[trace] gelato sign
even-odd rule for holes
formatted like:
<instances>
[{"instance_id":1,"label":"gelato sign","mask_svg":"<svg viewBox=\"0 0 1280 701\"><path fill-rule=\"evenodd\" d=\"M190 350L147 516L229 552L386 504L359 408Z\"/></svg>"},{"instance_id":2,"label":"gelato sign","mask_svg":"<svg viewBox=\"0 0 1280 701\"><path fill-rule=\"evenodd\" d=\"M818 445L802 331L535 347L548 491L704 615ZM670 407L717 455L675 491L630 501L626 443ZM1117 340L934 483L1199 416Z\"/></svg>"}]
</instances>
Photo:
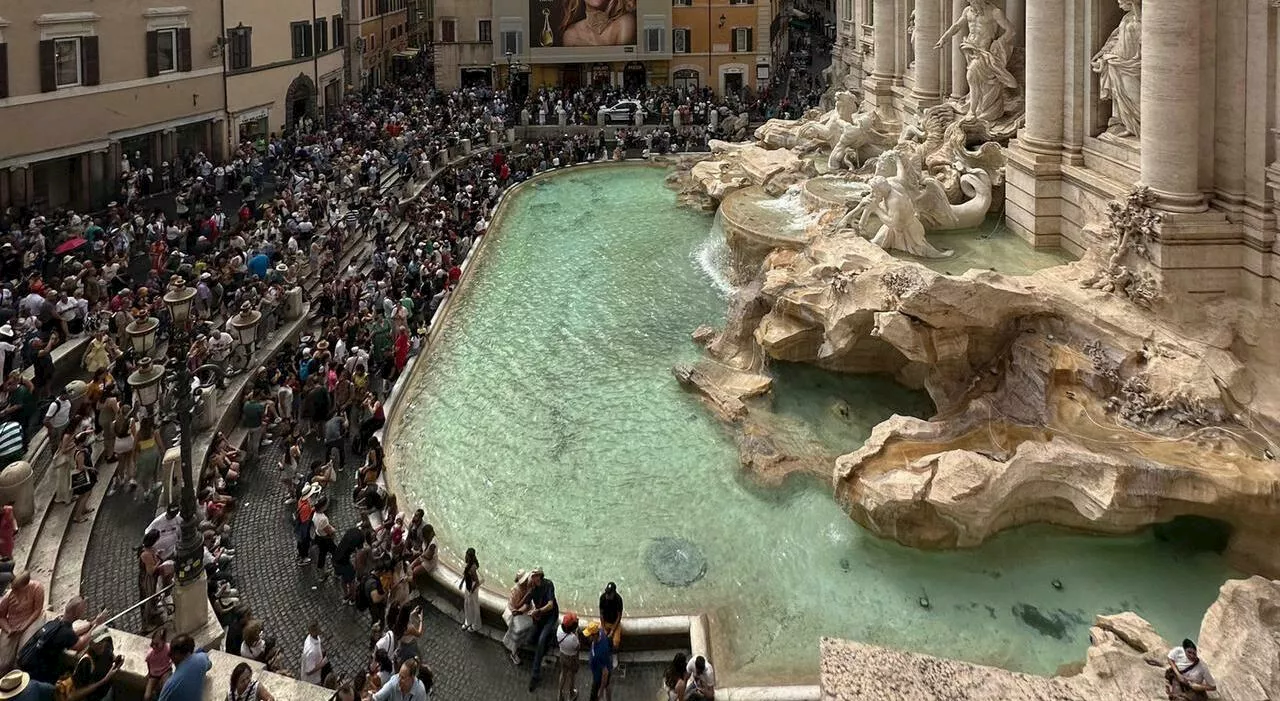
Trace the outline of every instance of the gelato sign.
<instances>
[{"instance_id":1,"label":"gelato sign","mask_svg":"<svg viewBox=\"0 0 1280 701\"><path fill-rule=\"evenodd\" d=\"M530 43L532 48L563 47L622 46L636 45L636 0L530 0Z\"/></svg>"}]
</instances>

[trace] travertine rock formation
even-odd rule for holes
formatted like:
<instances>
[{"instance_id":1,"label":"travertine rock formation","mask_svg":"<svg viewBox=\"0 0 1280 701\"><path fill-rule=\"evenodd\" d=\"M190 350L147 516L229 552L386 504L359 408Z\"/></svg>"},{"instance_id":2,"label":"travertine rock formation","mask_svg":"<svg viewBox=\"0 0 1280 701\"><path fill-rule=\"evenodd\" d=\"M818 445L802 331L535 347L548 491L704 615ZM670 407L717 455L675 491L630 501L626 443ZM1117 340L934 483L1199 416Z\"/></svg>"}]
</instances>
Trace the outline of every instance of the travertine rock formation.
<instances>
[{"instance_id":1,"label":"travertine rock formation","mask_svg":"<svg viewBox=\"0 0 1280 701\"><path fill-rule=\"evenodd\" d=\"M829 638L822 639L820 671L823 701L1137 701L1164 699L1163 659L1171 646L1144 620L1131 612L1110 616L1098 616L1090 632L1091 642L1082 671L1072 676L1042 677ZM1224 583L1219 597L1205 616L1198 642L1200 653L1219 683L1215 698L1225 701L1257 701L1280 697L1279 651L1280 619L1276 614L1280 583L1257 577Z\"/></svg>"},{"instance_id":2,"label":"travertine rock formation","mask_svg":"<svg viewBox=\"0 0 1280 701\"><path fill-rule=\"evenodd\" d=\"M1271 543L1280 535L1280 469L1266 456L1275 452L1263 432L1276 424L1269 407L1250 402L1273 382L1240 339L1238 317L1225 307L1189 326L1162 321L1168 310L1148 311L1121 297L1078 284L1098 266L1093 259L1015 279L986 271L951 277L893 257L858 236L822 236L802 251L768 257L756 281L739 292L725 330L708 345L711 356L736 367L761 356L815 364L842 372L894 374L904 384L928 389L940 412L932 423L897 417L879 426L863 449L838 459L834 477L837 494L855 519L877 533L916 547L971 547L1003 529L1027 523L1049 523L1107 533L1129 532L1185 514L1218 519L1235 528L1228 550L1237 565L1256 572L1280 573L1280 558Z\"/></svg>"}]
</instances>

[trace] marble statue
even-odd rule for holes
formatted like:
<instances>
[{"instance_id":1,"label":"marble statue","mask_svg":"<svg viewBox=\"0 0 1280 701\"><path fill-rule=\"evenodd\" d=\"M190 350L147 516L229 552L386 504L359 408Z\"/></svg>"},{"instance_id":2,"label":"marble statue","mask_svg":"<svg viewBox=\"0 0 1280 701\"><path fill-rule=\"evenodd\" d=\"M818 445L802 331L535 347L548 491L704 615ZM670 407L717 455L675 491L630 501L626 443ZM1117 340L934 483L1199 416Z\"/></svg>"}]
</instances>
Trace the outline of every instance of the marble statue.
<instances>
[{"instance_id":1,"label":"marble statue","mask_svg":"<svg viewBox=\"0 0 1280 701\"><path fill-rule=\"evenodd\" d=\"M1141 0L1118 0L1118 5L1125 13L1105 44L1092 58L1091 64L1093 71L1099 75L1099 94L1102 99L1112 101L1112 113L1108 132L1123 137L1140 136L1141 37Z\"/></svg>"},{"instance_id":2,"label":"marble statue","mask_svg":"<svg viewBox=\"0 0 1280 701\"><path fill-rule=\"evenodd\" d=\"M837 96L836 116L828 126L828 140L831 150L828 160L828 170L835 171L860 168L864 153L871 156L877 155L893 143L893 137L879 128L879 121L875 113L854 111L856 104L851 93L841 92Z\"/></svg>"},{"instance_id":3,"label":"marble statue","mask_svg":"<svg viewBox=\"0 0 1280 701\"><path fill-rule=\"evenodd\" d=\"M886 177L876 176L869 181L870 191L864 204L860 204L866 213L874 213L881 223L880 227L871 239L873 243L888 251L898 250L908 254L926 258L941 258L951 256L953 252L936 249L926 240L925 229L918 215L912 198L895 186ZM865 212L861 219L867 219Z\"/></svg>"},{"instance_id":4,"label":"marble statue","mask_svg":"<svg viewBox=\"0 0 1280 701\"><path fill-rule=\"evenodd\" d=\"M1002 11L988 0L969 0L969 5L933 47L940 51L948 41L966 27L968 32L960 46L967 65L966 76L969 89L967 111L968 115L994 123L1002 117L1006 110L1005 90L1015 90L1019 87L1016 79L1006 67L1014 46L1015 29Z\"/></svg>"}]
</instances>

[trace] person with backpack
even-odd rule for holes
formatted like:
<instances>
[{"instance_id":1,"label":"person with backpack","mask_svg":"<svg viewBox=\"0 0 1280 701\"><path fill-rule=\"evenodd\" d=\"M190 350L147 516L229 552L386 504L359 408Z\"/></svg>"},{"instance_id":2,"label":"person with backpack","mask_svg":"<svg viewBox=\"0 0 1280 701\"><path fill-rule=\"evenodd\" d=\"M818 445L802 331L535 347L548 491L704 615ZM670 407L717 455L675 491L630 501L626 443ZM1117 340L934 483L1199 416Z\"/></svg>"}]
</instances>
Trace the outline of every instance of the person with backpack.
<instances>
[{"instance_id":1,"label":"person with backpack","mask_svg":"<svg viewBox=\"0 0 1280 701\"><path fill-rule=\"evenodd\" d=\"M67 603L62 616L48 622L20 649L17 660L17 667L27 673L35 680L51 684L56 682L63 674L63 654L69 650L79 652L89 645L91 637L89 632L106 621L107 616L105 610L96 617L82 636L75 633L75 622L83 618L88 608L87 602L82 597L76 596Z\"/></svg>"},{"instance_id":2,"label":"person with backpack","mask_svg":"<svg viewBox=\"0 0 1280 701\"><path fill-rule=\"evenodd\" d=\"M98 471L93 464L91 445L93 430L85 430L75 436L74 462L71 477L71 491L75 499L72 515L72 523L82 523L88 520L87 514L94 509L86 508L89 495L97 482L98 476Z\"/></svg>"}]
</instances>

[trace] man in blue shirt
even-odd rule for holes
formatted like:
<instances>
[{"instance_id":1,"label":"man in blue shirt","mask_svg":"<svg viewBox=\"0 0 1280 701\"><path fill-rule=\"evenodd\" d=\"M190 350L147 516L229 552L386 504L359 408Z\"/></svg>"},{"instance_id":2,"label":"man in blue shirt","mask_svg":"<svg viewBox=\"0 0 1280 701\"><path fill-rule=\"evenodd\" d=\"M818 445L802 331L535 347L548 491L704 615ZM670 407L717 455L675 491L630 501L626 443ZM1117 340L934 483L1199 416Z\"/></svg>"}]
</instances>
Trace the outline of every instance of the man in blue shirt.
<instances>
[{"instance_id":1,"label":"man in blue shirt","mask_svg":"<svg viewBox=\"0 0 1280 701\"><path fill-rule=\"evenodd\" d=\"M267 255L260 252L249 259L247 263L247 267L250 274L259 279L265 279L270 261Z\"/></svg>"},{"instance_id":2,"label":"man in blue shirt","mask_svg":"<svg viewBox=\"0 0 1280 701\"><path fill-rule=\"evenodd\" d=\"M195 649L194 641L189 635L183 634L174 638L170 646L170 658L174 665L174 671L161 690L157 701L187 701L203 698L204 677L211 668L211 663L206 652Z\"/></svg>"},{"instance_id":3,"label":"man in blue shirt","mask_svg":"<svg viewBox=\"0 0 1280 701\"><path fill-rule=\"evenodd\" d=\"M426 701L427 697L425 685L418 677L418 664L416 660L411 659L405 661L401 666L397 675L388 680L384 686L372 695L372 701Z\"/></svg>"}]
</instances>

